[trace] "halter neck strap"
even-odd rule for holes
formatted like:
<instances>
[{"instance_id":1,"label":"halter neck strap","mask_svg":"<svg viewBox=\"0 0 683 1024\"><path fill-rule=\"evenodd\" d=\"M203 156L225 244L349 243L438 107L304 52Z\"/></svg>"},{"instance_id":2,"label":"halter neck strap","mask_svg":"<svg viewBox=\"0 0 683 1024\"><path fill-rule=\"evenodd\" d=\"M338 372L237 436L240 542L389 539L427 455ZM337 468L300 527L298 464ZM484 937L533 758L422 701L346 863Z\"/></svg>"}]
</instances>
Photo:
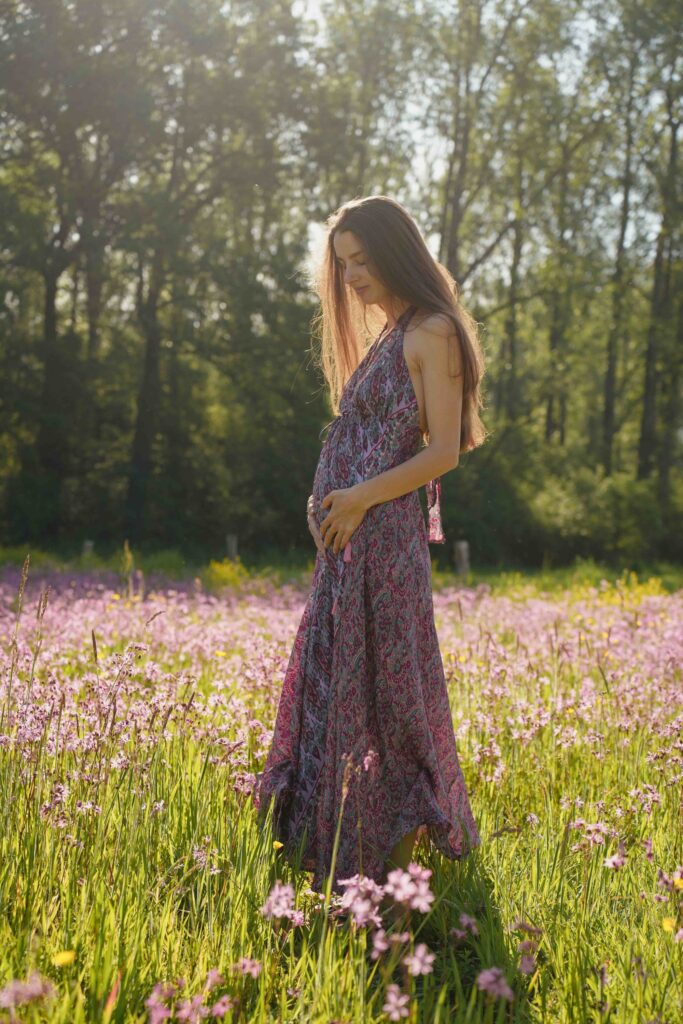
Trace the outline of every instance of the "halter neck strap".
<instances>
[{"instance_id":1,"label":"halter neck strap","mask_svg":"<svg viewBox=\"0 0 683 1024\"><path fill-rule=\"evenodd\" d=\"M397 326L404 327L407 322L412 315L417 311L417 306L411 305L397 318Z\"/></svg>"}]
</instances>

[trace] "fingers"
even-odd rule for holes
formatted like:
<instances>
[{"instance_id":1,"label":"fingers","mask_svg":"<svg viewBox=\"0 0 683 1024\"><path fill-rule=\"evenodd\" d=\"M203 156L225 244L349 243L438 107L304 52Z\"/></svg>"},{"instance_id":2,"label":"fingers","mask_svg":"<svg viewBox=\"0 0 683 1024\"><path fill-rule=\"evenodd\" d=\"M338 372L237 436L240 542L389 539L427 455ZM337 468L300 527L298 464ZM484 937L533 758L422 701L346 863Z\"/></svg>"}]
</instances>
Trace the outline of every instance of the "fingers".
<instances>
[{"instance_id":1,"label":"fingers","mask_svg":"<svg viewBox=\"0 0 683 1024\"><path fill-rule=\"evenodd\" d=\"M317 525L314 517L309 517L309 527L313 535L319 550L323 553L330 547L338 554L338 548L334 547L334 540L327 540L327 537L333 538L335 536L333 533L329 533L329 527L325 537Z\"/></svg>"},{"instance_id":2,"label":"fingers","mask_svg":"<svg viewBox=\"0 0 683 1024\"><path fill-rule=\"evenodd\" d=\"M320 528L320 534L322 542L326 549L331 549L336 555L345 545L348 538L342 543L341 542L344 535L339 527L334 525L328 515L323 521Z\"/></svg>"},{"instance_id":3,"label":"fingers","mask_svg":"<svg viewBox=\"0 0 683 1024\"><path fill-rule=\"evenodd\" d=\"M342 550L345 545L345 540L342 544L343 536L341 530L337 529L337 532L328 532L327 536L331 537L329 544L335 554L338 554L340 550Z\"/></svg>"},{"instance_id":4,"label":"fingers","mask_svg":"<svg viewBox=\"0 0 683 1024\"><path fill-rule=\"evenodd\" d=\"M317 549L322 553L324 553L325 549L320 532L312 515L308 515L308 521L309 529L315 541Z\"/></svg>"},{"instance_id":5,"label":"fingers","mask_svg":"<svg viewBox=\"0 0 683 1024\"><path fill-rule=\"evenodd\" d=\"M309 528L313 536L319 551L320 550L324 550L324 546L321 535L314 516L314 499L313 495L310 495L307 502L307 517Z\"/></svg>"},{"instance_id":6,"label":"fingers","mask_svg":"<svg viewBox=\"0 0 683 1024\"><path fill-rule=\"evenodd\" d=\"M346 536L338 529L336 531L330 520L329 514L319 527L314 514L314 502L313 495L310 495L307 502L307 518L309 529L313 536L318 549L322 554L330 547L336 555L344 549L350 537Z\"/></svg>"}]
</instances>

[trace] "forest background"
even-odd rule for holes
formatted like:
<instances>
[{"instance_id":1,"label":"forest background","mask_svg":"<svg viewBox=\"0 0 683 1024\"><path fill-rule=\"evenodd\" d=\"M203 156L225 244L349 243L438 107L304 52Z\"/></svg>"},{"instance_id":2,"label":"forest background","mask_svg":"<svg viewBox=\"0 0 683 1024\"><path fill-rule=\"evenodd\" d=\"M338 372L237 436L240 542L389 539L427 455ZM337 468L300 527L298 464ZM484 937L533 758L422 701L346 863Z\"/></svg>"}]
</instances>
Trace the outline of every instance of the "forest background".
<instances>
[{"instance_id":1,"label":"forest background","mask_svg":"<svg viewBox=\"0 0 683 1024\"><path fill-rule=\"evenodd\" d=\"M417 2L361 0L309 3L202 0L30 0L0 3L0 545L77 552L87 539L101 552L129 544L151 551L174 549L185 558L223 558L228 534L237 535L240 554L315 552L304 510L321 444L319 431L331 419L310 325L318 305L306 282L306 267L328 214L351 197L380 193L398 198L413 213L434 255L449 268L480 327L487 366L483 417L492 437L443 479L444 545L429 548L434 558L450 559L453 541L467 538L475 565L562 565L579 556L634 566L656 559L683 561L683 345L680 6L673 0L484 0Z\"/></svg>"}]
</instances>

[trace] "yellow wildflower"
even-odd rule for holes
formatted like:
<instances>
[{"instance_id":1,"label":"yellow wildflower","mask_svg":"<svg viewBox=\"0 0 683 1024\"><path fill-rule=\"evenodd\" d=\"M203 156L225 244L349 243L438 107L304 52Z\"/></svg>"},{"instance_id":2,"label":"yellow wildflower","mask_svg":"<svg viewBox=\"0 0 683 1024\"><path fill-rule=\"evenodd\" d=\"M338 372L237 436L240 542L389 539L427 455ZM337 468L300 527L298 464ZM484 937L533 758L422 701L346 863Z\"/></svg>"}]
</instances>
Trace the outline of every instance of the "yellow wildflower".
<instances>
[{"instance_id":1,"label":"yellow wildflower","mask_svg":"<svg viewBox=\"0 0 683 1024\"><path fill-rule=\"evenodd\" d=\"M53 957L52 961L54 965L59 967L71 964L75 959L76 955L75 950L65 950L59 952Z\"/></svg>"}]
</instances>

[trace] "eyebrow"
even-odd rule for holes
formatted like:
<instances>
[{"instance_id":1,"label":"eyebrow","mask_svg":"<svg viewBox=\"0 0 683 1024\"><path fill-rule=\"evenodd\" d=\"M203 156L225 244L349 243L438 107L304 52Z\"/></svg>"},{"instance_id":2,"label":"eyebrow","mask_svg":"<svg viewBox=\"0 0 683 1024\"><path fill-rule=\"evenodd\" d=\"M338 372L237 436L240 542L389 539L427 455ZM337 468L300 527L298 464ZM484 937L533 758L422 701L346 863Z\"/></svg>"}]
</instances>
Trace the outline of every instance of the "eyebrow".
<instances>
[{"instance_id":1,"label":"eyebrow","mask_svg":"<svg viewBox=\"0 0 683 1024\"><path fill-rule=\"evenodd\" d=\"M361 249L351 254L349 258L351 258L355 256L364 254L364 250ZM343 258L339 257L340 256L335 256L335 259L339 262L343 262Z\"/></svg>"}]
</instances>

